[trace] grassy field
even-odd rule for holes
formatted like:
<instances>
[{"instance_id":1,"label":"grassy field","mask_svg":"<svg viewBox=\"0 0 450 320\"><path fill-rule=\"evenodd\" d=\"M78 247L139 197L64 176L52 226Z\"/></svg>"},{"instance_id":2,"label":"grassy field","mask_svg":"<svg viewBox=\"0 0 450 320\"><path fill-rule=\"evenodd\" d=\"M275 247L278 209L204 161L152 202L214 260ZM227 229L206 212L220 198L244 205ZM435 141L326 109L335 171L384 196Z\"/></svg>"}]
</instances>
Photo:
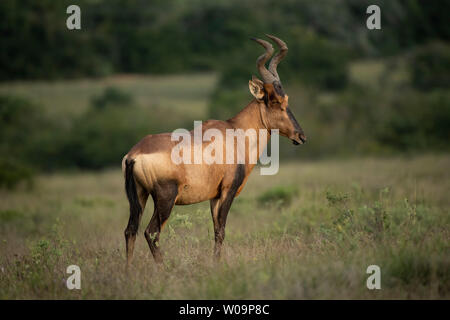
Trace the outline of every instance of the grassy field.
<instances>
[{"instance_id":1,"label":"grassy field","mask_svg":"<svg viewBox=\"0 0 450 320\"><path fill-rule=\"evenodd\" d=\"M137 242L132 272L125 274L124 235L128 212L121 171L113 170L96 173L41 175L31 191L25 188L14 192L0 191L0 299L19 299L27 298L110 299L130 298L147 299L238 299L397 298L450 298L449 198L450 182L449 175L450 155L427 155L413 158L335 160L312 162L297 162L283 163L277 176L261 176L256 168L243 192L234 202L229 215L222 261L216 264L212 258L213 235L208 203L175 207L160 242L165 256L165 267L157 268L142 234L152 211L151 202L146 209ZM81 290L68 290L65 285L66 267L74 263L81 268ZM367 290L366 285L366 267L373 264L381 267L381 290Z\"/></svg>"},{"instance_id":2,"label":"grassy field","mask_svg":"<svg viewBox=\"0 0 450 320\"><path fill-rule=\"evenodd\" d=\"M208 96L216 83L216 76L212 74L193 74L191 75L166 75L162 76L118 75L102 79L90 79L55 81L56 82L40 81L7 82L0 84L0 94L9 94L21 96L43 106L45 111L52 117L57 117L61 119L72 118L83 113L89 106L92 98L102 93L105 88L112 87L119 89L131 95L140 107L147 108L157 106L162 106L168 110L174 110L186 113L195 120L206 114Z\"/></svg>"},{"instance_id":3,"label":"grassy field","mask_svg":"<svg viewBox=\"0 0 450 320\"><path fill-rule=\"evenodd\" d=\"M293 161L282 163L278 175L262 177L256 168L247 185L232 206L227 223L227 232L221 262L215 263L212 257L214 243L209 203L175 207L160 240L165 257L165 266L159 269L154 263L143 234L153 209L150 200L145 212L137 242L132 272L125 273L124 230L128 220L128 203L125 196L119 156L116 169L97 172L56 173L38 176L31 190L24 186L14 191L0 190L0 299L122 299L251 299L388 298L450 298L450 217L449 213L450 155L428 155L414 157L366 158L343 160ZM89 108L91 100L110 85L129 93L140 108L164 111L164 125L172 121L187 122L196 119L207 119L208 98L216 83L216 76L212 74L169 76L117 76L100 80L80 80L53 82L17 82L0 84L0 92L21 96L43 106L46 113L60 121L71 121ZM350 71L352 82L375 87L382 81L402 82L405 75L394 73L383 79L387 66L377 61L354 63ZM81 290L67 290L65 283L67 266L73 264L81 267ZM368 290L366 286L366 268L374 264L381 267L381 290ZM297 118L303 123L302 114L307 113L308 101L303 101L305 94L298 88L292 88L292 100L303 107ZM308 144L297 149L297 155L308 152ZM324 94L320 99L335 99L334 94Z\"/></svg>"}]
</instances>

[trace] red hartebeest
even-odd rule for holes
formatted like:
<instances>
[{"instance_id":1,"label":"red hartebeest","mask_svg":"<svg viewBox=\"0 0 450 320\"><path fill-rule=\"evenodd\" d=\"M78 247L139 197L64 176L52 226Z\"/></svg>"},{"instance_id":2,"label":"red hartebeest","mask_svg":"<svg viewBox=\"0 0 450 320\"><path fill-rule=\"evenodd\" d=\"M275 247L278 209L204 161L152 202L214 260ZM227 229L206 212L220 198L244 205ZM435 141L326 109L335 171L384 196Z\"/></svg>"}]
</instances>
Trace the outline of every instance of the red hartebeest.
<instances>
[{"instance_id":1,"label":"red hartebeest","mask_svg":"<svg viewBox=\"0 0 450 320\"><path fill-rule=\"evenodd\" d=\"M131 263L138 226L149 195L154 199L154 213L145 231L145 237L156 262L163 262L158 242L160 233L168 219L174 205L185 205L209 200L214 227L215 240L214 255L220 257L221 246L225 236L225 228L227 216L234 198L240 193L255 165L246 155L244 164L192 164L175 164L171 159L171 152L176 144L171 138L170 132L146 136L131 149L121 162L125 178L125 187L130 206L130 217L125 232L127 260L127 266ZM263 81L253 77L249 82L249 89L254 98L245 108L234 117L226 121L210 120L203 123L203 131L213 128L222 132L224 136L227 129L243 129L266 130L269 136L271 129L278 129L280 134L292 140L294 144L303 144L306 140L304 133L288 106L288 97L284 92L277 71L277 65L286 55L288 48L282 40L267 34L281 49L271 60L267 70L265 64L275 51L269 42L259 39L252 39L264 47L266 51L257 60L257 67ZM255 148L259 158L264 150L258 144L247 143L248 148ZM201 143L205 146L215 142L207 141ZM224 154L228 151L224 148Z\"/></svg>"}]
</instances>

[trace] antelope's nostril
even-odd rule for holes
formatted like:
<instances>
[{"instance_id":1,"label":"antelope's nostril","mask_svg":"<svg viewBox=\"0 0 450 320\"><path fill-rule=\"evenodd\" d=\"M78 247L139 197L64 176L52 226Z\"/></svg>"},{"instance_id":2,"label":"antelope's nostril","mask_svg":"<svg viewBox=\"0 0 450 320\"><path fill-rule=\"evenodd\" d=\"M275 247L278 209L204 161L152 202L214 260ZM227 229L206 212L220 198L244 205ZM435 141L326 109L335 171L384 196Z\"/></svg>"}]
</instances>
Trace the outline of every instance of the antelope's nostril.
<instances>
[{"instance_id":1,"label":"antelope's nostril","mask_svg":"<svg viewBox=\"0 0 450 320\"><path fill-rule=\"evenodd\" d=\"M299 136L300 140L304 143L306 143L307 139L305 135L304 134L300 134Z\"/></svg>"}]
</instances>

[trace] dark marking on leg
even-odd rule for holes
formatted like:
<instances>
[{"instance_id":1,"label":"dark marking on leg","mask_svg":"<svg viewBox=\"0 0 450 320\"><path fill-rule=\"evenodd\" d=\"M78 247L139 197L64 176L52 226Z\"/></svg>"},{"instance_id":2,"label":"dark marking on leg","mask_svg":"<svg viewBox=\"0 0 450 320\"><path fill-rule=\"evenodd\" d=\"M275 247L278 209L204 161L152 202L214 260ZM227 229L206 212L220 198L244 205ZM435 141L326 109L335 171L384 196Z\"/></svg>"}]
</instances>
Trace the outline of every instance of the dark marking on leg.
<instances>
[{"instance_id":1,"label":"dark marking on leg","mask_svg":"<svg viewBox=\"0 0 450 320\"><path fill-rule=\"evenodd\" d=\"M155 190L151 193L154 201L154 212L149 224L145 231L145 236L155 261L158 263L162 263L162 255L159 246L159 238L162 228L169 217L173 208L178 192L178 186L176 182L172 181L166 181L168 182L159 183L155 186Z\"/></svg>"},{"instance_id":2,"label":"dark marking on leg","mask_svg":"<svg viewBox=\"0 0 450 320\"><path fill-rule=\"evenodd\" d=\"M238 164L235 173L234 179L230 188L225 191L224 197L217 199L218 203L211 201L211 211L212 209L214 227L215 241L214 256L215 254L216 259L220 258L221 247L225 237L225 229L227 217L228 213L230 209L235 196L245 177L245 168L244 164Z\"/></svg>"}]
</instances>

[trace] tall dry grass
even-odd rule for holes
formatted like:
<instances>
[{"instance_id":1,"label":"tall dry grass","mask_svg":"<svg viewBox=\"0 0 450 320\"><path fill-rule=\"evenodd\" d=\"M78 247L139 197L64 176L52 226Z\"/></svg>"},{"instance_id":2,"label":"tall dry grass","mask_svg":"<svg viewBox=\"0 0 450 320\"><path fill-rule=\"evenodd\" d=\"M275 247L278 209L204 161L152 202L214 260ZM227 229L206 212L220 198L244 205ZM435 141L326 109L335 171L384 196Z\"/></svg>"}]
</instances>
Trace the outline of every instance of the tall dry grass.
<instances>
[{"instance_id":1,"label":"tall dry grass","mask_svg":"<svg viewBox=\"0 0 450 320\"><path fill-rule=\"evenodd\" d=\"M450 157L428 155L414 158L375 159L371 158L282 164L276 176L260 176L256 168L241 195L235 200L229 215L222 261L216 264L212 259L213 235L208 203L175 207L160 242L165 256L165 266L158 269L152 258L142 232L149 220L152 207L151 202L146 209L136 244L135 258L131 272L125 273L124 238L123 233L128 217L128 206L123 189L123 179L119 170L89 173L41 175L32 191L25 188L14 192L0 191L0 299L249 299L388 298L448 299L450 295L449 206L449 177ZM81 290L70 291L65 287L66 267L72 263L81 267ZM373 264L381 266L381 290L367 290L366 285L366 267Z\"/></svg>"}]
</instances>

